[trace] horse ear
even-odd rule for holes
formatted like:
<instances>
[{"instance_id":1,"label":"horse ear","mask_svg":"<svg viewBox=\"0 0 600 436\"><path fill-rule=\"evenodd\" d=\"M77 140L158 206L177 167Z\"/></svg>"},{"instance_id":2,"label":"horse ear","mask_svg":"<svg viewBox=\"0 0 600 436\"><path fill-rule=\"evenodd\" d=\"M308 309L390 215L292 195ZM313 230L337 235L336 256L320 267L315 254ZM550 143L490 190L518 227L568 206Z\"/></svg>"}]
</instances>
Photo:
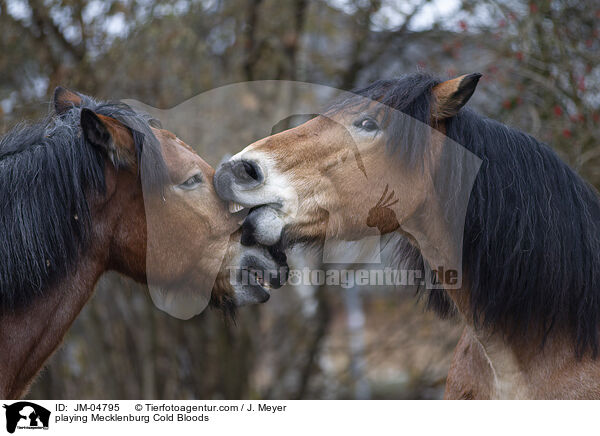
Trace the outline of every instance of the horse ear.
<instances>
[{"instance_id":1,"label":"horse ear","mask_svg":"<svg viewBox=\"0 0 600 436\"><path fill-rule=\"evenodd\" d=\"M480 78L483 75L479 73L471 73L473 74L464 75L441 83L433 87L432 93L435 98L432 108L432 117L439 120L455 116L458 112L468 101L473 94Z\"/></svg>"},{"instance_id":2,"label":"horse ear","mask_svg":"<svg viewBox=\"0 0 600 436\"><path fill-rule=\"evenodd\" d=\"M84 137L88 142L102 150L107 156L116 168L122 168L133 169L136 164L136 155L133 136L130 130L123 124L117 120L109 117L98 114L89 109L85 108L81 112L81 119L80 121Z\"/></svg>"},{"instance_id":3,"label":"horse ear","mask_svg":"<svg viewBox=\"0 0 600 436\"><path fill-rule=\"evenodd\" d=\"M74 107L80 107L82 102L81 96L76 93L60 86L55 89L53 99L53 105L56 112L59 115Z\"/></svg>"}]
</instances>

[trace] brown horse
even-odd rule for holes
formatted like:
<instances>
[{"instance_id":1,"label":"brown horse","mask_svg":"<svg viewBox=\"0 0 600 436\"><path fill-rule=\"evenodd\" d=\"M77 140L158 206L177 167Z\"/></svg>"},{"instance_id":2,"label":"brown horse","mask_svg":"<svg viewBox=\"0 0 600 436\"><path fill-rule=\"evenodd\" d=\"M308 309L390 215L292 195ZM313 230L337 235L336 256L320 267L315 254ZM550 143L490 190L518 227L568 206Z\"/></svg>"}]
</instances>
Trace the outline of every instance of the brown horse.
<instances>
[{"instance_id":1,"label":"brown horse","mask_svg":"<svg viewBox=\"0 0 600 436\"><path fill-rule=\"evenodd\" d=\"M437 277L442 289L427 289L429 305L445 316L456 313L467 323L455 352L447 381L445 398L600 398L600 364L597 359L600 306L600 205L599 196L547 146L526 135L463 107L476 89L480 74L470 74L443 82L423 73L398 79L378 81L333 105L329 111L299 126L250 145L217 170L214 183L220 197L253 209L244 225L259 243L280 239L284 245L321 242L327 238L360 239L376 226L382 232L400 232L399 253L416 254L415 264L433 271L448 264L459 269L460 277ZM406 250L406 238L413 248Z\"/></svg>"},{"instance_id":2,"label":"brown horse","mask_svg":"<svg viewBox=\"0 0 600 436\"><path fill-rule=\"evenodd\" d=\"M276 266L271 258L255 248L249 257L239 250L239 234L229 238L237 230L239 217L232 216L213 190L212 179L215 171L189 147L171 133L153 126L152 120L121 103L104 103L58 87L54 93L53 112L48 118L36 124L18 126L0 140L1 257L0 266L0 398L17 398L23 395L44 363L59 345L66 332L92 294L97 281L105 271L114 270L143 283L152 280L152 286L168 291L175 300L181 292L188 296L183 301L193 302L194 291L200 301L208 294L212 305L230 313L236 305L264 296L262 284L231 285L226 266L233 263L261 269ZM189 318L201 309L186 312L180 317Z\"/></svg>"}]
</instances>

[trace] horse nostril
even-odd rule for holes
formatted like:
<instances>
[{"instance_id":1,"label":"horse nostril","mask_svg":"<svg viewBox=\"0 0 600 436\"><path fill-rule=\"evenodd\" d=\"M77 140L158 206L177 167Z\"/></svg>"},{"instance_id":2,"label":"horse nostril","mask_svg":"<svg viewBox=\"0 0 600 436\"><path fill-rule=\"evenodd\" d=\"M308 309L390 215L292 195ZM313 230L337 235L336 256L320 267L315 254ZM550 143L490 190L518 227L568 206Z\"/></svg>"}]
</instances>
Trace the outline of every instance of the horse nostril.
<instances>
[{"instance_id":1,"label":"horse nostril","mask_svg":"<svg viewBox=\"0 0 600 436\"><path fill-rule=\"evenodd\" d=\"M258 164L253 161L246 160L242 160L234 164L232 171L235 178L238 183L243 183L262 182L263 177L262 172Z\"/></svg>"},{"instance_id":2,"label":"horse nostril","mask_svg":"<svg viewBox=\"0 0 600 436\"><path fill-rule=\"evenodd\" d=\"M226 200L233 200L233 193L231 187L231 183L232 179L231 174L227 165L223 164L216 170L213 181L214 186L217 194L221 199Z\"/></svg>"}]
</instances>

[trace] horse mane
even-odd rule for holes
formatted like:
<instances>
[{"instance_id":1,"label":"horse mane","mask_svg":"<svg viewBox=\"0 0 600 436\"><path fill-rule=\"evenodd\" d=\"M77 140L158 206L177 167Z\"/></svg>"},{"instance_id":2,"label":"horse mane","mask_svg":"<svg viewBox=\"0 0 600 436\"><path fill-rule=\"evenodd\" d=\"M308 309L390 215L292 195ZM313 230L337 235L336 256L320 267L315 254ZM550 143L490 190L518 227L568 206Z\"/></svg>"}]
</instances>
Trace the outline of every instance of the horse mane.
<instances>
[{"instance_id":1,"label":"horse mane","mask_svg":"<svg viewBox=\"0 0 600 436\"><path fill-rule=\"evenodd\" d=\"M87 142L83 137L80 126L81 108L88 108L99 114L115 118L131 129L140 170L146 187L153 189L164 184L168 176L158 141L150 129L151 120L147 115L137 113L123 103L100 102L82 95L82 107L74 107L61 114L51 113L39 122L18 124L0 140L0 313L15 310L31 303L34 298L42 295L53 282L67 274L89 242L91 225L91 220L88 196L94 193L105 194L104 156L100 150Z\"/></svg>"},{"instance_id":2,"label":"horse mane","mask_svg":"<svg viewBox=\"0 0 600 436\"><path fill-rule=\"evenodd\" d=\"M600 307L600 200L596 191L573 170L549 147L526 134L464 108L456 116L446 120L446 136L483 160L469 199L463 237L463 277L466 289L470 290L470 302L475 325L498 330L509 337L533 333L542 335L542 347L550 331L558 330L568 333L573 339L576 354L580 357L589 350L594 358L598 353L598 327ZM427 74L419 73L394 80L380 81L355 92L359 95L375 99L420 121L430 124L431 89L441 81ZM445 316L453 310L447 293L432 290L427 297L429 305Z\"/></svg>"}]
</instances>

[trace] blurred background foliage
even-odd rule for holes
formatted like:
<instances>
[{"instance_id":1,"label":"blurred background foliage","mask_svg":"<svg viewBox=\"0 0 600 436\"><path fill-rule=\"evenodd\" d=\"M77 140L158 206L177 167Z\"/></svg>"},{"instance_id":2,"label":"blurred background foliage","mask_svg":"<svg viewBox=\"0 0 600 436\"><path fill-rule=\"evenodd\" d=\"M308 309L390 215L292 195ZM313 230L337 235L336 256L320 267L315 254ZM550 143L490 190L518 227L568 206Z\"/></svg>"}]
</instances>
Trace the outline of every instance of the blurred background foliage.
<instances>
[{"instance_id":1,"label":"blurred background foliage","mask_svg":"<svg viewBox=\"0 0 600 436\"><path fill-rule=\"evenodd\" d=\"M197 94L225 84L251 80L274 79L298 80L349 89L377 80L423 69L446 77L478 71L485 74L471 103L485 114L528 132L551 145L592 184L600 187L600 4L595 0L331 0L205 0L1 0L0 9L0 133L24 118L39 117L46 113L53 88L59 84L104 99L132 98L165 110ZM103 277L95 294L32 389L29 398L207 398L440 398L453 349L462 328L458 321L442 321L423 311L411 290L315 288L310 290L285 288L273 296L267 305L241 309L235 325L210 309L189 322L173 319L155 309L143 287L113 273ZM210 156L204 158L217 163L221 156Z\"/></svg>"}]
</instances>

